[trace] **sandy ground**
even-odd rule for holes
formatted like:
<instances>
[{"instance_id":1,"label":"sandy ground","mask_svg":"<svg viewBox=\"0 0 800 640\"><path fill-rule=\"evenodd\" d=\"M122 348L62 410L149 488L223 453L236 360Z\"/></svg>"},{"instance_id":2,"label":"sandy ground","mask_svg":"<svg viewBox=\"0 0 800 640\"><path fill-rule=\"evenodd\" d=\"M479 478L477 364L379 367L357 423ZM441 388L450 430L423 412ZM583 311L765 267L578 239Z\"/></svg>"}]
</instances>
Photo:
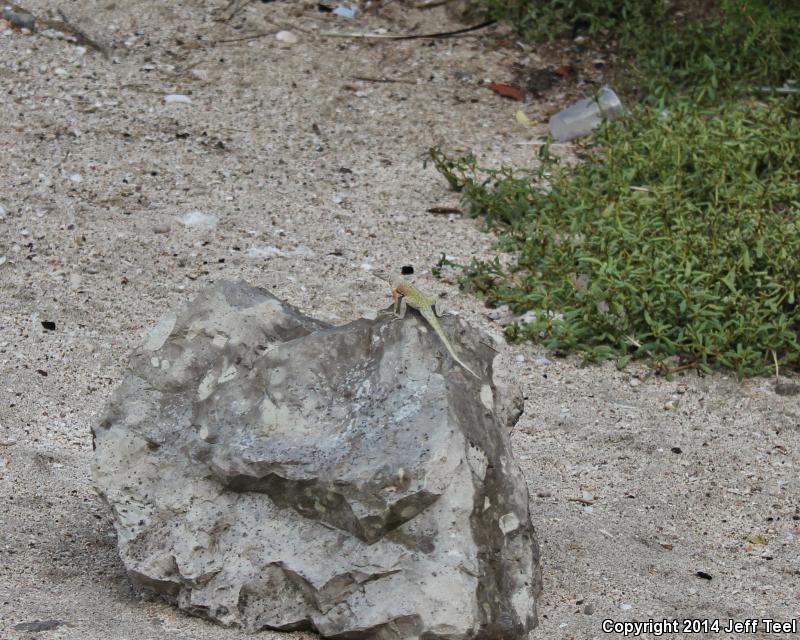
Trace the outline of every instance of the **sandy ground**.
<instances>
[{"instance_id":1,"label":"sandy ground","mask_svg":"<svg viewBox=\"0 0 800 640\"><path fill-rule=\"evenodd\" d=\"M349 21L327 17L300 2L252 2L227 23L213 20L223 2L29 1L34 14L54 6L112 48L108 59L63 40L12 32L0 38L0 638L33 637L15 624L54 619L62 623L39 637L70 639L231 639L242 634L195 619L132 592L117 556L113 529L90 484L90 430L145 328L207 284L226 276L262 285L316 317L342 324L388 303L386 287L366 270L413 265L423 286L446 295L447 305L491 333L501 330L478 301L459 294L451 279L437 281L429 275L439 256L490 256L493 238L468 217L427 214L432 206L458 206L458 198L420 157L431 143L453 151L473 149L482 163L532 166L542 128L523 129L513 120L518 104L492 94L480 81L512 79L511 63L537 63L537 52L520 48L492 28L476 38L382 42L323 37L325 30L436 31L456 27L440 9L422 11L389 1L380 13ZM508 346L502 362L525 388L526 411L512 438L530 488L532 515L542 546L545 587L535 639L602 638L602 622L659 619L790 619L800 611L800 399L776 395L771 381L685 375L670 381L647 376L642 368L580 367L576 361L555 359L539 347ZM525 106L529 117L540 121L564 96L556 93ZM183 217L196 211L216 217L216 226L186 225ZM671 637L768 637L762 624L757 634L677 634ZM279 27L295 32L299 42L287 47L273 37ZM166 94L190 95L191 103L164 103ZM310 638L314 635L264 633L261 638ZM232 41L267 31L261 38Z\"/></svg>"}]
</instances>

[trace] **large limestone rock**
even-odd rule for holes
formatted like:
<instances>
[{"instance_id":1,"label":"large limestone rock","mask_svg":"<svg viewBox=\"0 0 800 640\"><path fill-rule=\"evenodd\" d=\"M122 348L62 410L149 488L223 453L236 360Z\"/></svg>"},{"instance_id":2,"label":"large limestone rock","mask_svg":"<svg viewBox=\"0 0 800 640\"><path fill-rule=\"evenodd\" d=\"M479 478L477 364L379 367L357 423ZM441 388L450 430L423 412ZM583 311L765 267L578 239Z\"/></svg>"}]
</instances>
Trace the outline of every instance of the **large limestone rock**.
<instances>
[{"instance_id":1,"label":"large limestone rock","mask_svg":"<svg viewBox=\"0 0 800 640\"><path fill-rule=\"evenodd\" d=\"M536 623L535 598L540 590L539 551L529 516L526 484L511 454L505 427L519 417L518 396L492 384L491 351L476 333L452 317L443 317L443 326L470 367L483 373L482 384L456 365L413 310L403 319L360 320L336 328L305 316L264 291L238 282L222 282L203 291L187 308L158 322L132 357L128 372L96 430L95 483L113 514L122 558L133 582L162 595L188 612L247 629L314 629L324 636L365 639L523 638Z\"/></svg>"}]
</instances>

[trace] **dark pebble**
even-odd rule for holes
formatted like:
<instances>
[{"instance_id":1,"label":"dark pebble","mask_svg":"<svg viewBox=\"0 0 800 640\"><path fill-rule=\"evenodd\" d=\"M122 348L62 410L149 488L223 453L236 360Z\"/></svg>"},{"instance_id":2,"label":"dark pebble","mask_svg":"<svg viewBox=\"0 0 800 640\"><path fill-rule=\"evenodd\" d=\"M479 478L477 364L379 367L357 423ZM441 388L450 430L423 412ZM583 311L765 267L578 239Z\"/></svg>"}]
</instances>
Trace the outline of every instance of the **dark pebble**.
<instances>
[{"instance_id":1,"label":"dark pebble","mask_svg":"<svg viewBox=\"0 0 800 640\"><path fill-rule=\"evenodd\" d=\"M783 396L792 396L800 394L800 385L792 382L781 382L775 384L775 390L776 394Z\"/></svg>"},{"instance_id":2,"label":"dark pebble","mask_svg":"<svg viewBox=\"0 0 800 640\"><path fill-rule=\"evenodd\" d=\"M64 624L64 621L52 619L53 620L35 621L17 624L13 628L18 631L31 632L38 632L51 630L55 629Z\"/></svg>"},{"instance_id":3,"label":"dark pebble","mask_svg":"<svg viewBox=\"0 0 800 640\"><path fill-rule=\"evenodd\" d=\"M4 8L2 12L2 17L11 23L12 26L18 28L26 28L32 31L35 31L35 16L21 8L10 5Z\"/></svg>"}]
</instances>

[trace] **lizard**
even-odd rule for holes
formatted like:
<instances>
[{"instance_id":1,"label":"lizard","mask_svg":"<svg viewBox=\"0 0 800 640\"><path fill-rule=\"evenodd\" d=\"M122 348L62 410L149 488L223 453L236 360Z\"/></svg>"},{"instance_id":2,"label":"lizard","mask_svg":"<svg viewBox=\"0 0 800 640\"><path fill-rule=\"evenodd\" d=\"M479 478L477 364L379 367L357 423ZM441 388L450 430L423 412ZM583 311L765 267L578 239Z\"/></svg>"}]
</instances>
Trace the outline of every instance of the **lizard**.
<instances>
[{"instance_id":1,"label":"lizard","mask_svg":"<svg viewBox=\"0 0 800 640\"><path fill-rule=\"evenodd\" d=\"M482 378L466 365L457 355L436 317L441 317L443 313L439 299L425 294L412 284L398 278L392 279L380 273L374 273L377 277L389 283L392 288L392 297L394 304L394 313L396 317L403 318L409 306L418 311L423 318L437 335L454 361L477 379Z\"/></svg>"}]
</instances>

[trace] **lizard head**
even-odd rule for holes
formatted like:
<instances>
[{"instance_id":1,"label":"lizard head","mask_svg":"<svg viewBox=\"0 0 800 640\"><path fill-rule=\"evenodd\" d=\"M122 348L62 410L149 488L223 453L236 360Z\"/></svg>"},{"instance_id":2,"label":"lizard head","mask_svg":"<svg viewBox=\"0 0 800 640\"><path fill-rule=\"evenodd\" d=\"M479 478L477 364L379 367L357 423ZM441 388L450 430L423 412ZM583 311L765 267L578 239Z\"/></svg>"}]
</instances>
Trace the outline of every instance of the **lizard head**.
<instances>
[{"instance_id":1,"label":"lizard head","mask_svg":"<svg viewBox=\"0 0 800 640\"><path fill-rule=\"evenodd\" d=\"M404 290L409 285L400 277L384 271L374 271L372 274L390 284L392 292L393 300L405 294Z\"/></svg>"}]
</instances>

